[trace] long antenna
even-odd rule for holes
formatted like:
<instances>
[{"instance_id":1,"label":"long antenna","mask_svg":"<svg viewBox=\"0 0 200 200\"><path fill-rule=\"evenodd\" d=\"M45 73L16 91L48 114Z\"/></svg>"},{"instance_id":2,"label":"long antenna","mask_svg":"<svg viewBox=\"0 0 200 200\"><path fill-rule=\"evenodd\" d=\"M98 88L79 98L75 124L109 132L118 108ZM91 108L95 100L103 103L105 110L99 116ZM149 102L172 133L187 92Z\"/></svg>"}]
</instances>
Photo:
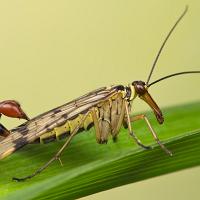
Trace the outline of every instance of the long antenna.
<instances>
[{"instance_id":1,"label":"long antenna","mask_svg":"<svg viewBox=\"0 0 200 200\"><path fill-rule=\"evenodd\" d=\"M188 9L188 6L186 6L184 11L173 26L167 35L159 50L152 66L150 73L146 82L146 84L147 86L149 82L152 75L154 69L161 53L168 39L172 33L173 31L184 16L186 13Z\"/></svg>"},{"instance_id":2,"label":"long antenna","mask_svg":"<svg viewBox=\"0 0 200 200\"><path fill-rule=\"evenodd\" d=\"M148 87L148 88L156 83L157 83L163 80L170 78L174 76L186 74L199 73L200 73L200 71L183 71L185 72L181 72L168 75L157 80L153 82L146 86Z\"/></svg>"}]
</instances>

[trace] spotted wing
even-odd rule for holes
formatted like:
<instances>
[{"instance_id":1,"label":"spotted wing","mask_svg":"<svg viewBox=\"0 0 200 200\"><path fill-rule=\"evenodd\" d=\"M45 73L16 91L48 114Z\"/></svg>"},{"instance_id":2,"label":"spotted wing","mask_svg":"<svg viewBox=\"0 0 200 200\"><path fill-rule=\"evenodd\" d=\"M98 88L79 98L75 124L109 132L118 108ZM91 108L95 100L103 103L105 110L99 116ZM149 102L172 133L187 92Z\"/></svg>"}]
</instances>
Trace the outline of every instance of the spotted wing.
<instances>
[{"instance_id":1,"label":"spotted wing","mask_svg":"<svg viewBox=\"0 0 200 200\"><path fill-rule=\"evenodd\" d=\"M68 120L75 118L79 114L87 112L90 108L96 105L102 101L104 101L119 91L118 86L107 87L109 88L104 87L99 89L91 92L76 99L63 105L44 113L17 127L11 130L12 134L11 134L0 142L0 160L13 152L19 148L35 140L40 137L44 133L64 124Z\"/></svg>"}]
</instances>

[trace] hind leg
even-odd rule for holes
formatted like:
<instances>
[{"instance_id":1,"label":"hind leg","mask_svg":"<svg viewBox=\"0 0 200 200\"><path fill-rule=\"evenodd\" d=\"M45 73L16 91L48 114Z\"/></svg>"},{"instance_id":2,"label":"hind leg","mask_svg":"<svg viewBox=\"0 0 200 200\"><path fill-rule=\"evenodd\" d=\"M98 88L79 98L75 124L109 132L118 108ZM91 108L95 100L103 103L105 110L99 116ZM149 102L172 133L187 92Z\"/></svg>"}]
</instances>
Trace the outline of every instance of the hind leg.
<instances>
[{"instance_id":1,"label":"hind leg","mask_svg":"<svg viewBox=\"0 0 200 200\"><path fill-rule=\"evenodd\" d=\"M46 169L52 162L56 160L60 161L60 162L62 166L62 162L60 158L60 157L63 152L68 146L73 138L77 133L79 129L83 124L85 120L90 113L92 111L88 111L85 115L81 120L79 124L77 124L77 125L70 134L70 135L63 145L52 158L41 167L35 171L35 172L30 175L26 176L22 178L19 178L13 177L13 180L18 181L24 181L28 179L32 178Z\"/></svg>"}]
</instances>

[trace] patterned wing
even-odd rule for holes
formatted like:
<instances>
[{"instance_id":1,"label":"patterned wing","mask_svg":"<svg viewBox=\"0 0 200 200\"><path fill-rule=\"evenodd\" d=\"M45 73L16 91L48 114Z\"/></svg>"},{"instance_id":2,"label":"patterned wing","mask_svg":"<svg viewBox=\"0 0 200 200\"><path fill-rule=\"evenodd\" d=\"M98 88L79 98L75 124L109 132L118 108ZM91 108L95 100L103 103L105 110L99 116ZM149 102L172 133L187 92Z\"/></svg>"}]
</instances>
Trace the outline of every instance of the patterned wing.
<instances>
[{"instance_id":1,"label":"patterned wing","mask_svg":"<svg viewBox=\"0 0 200 200\"><path fill-rule=\"evenodd\" d=\"M56 108L44 113L17 127L11 130L12 134L5 138L4 140L0 141L0 160L13 152L19 148L37 139L43 134L48 131L50 131L56 127L63 125L68 120L75 118L79 114L87 112L90 108L107 99L118 92L118 86L107 87L100 88L78 98L74 100Z\"/></svg>"}]
</instances>

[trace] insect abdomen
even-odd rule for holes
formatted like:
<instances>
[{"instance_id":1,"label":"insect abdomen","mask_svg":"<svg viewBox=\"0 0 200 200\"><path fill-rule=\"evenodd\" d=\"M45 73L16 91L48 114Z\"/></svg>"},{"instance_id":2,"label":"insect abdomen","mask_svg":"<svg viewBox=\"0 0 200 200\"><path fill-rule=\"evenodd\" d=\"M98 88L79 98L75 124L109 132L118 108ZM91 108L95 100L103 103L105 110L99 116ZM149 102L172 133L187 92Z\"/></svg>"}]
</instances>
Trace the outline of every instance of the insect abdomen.
<instances>
[{"instance_id":1,"label":"insect abdomen","mask_svg":"<svg viewBox=\"0 0 200 200\"><path fill-rule=\"evenodd\" d=\"M67 120L65 124L61 126L57 127L56 127L52 130L45 133L40 136L40 143L48 143L55 140L59 140L67 137L74 129L80 122L84 115L85 114L79 114L77 117L71 120ZM88 116L84 122L84 124L78 129L81 130L88 130L88 127L92 127L90 126L93 122L93 120L91 115L92 114L88 115Z\"/></svg>"},{"instance_id":2,"label":"insect abdomen","mask_svg":"<svg viewBox=\"0 0 200 200\"><path fill-rule=\"evenodd\" d=\"M99 104L95 107L95 111L97 116L98 124L100 132L99 135L96 135L97 142L101 144L107 142L109 134L110 136L110 133L115 141L116 138L118 133L119 132L115 130L118 122L120 113L121 113L122 101L122 94L118 94L103 102ZM39 139L40 143L48 143L55 140L59 140L65 138L70 135L75 128L80 123L82 118L83 118L84 114L79 114L76 118L67 120L65 124L54 128L54 129L47 132L41 135ZM85 120L82 126L79 127L79 132L83 130L87 130L93 126L93 119L92 114L89 114L87 118Z\"/></svg>"}]
</instances>

